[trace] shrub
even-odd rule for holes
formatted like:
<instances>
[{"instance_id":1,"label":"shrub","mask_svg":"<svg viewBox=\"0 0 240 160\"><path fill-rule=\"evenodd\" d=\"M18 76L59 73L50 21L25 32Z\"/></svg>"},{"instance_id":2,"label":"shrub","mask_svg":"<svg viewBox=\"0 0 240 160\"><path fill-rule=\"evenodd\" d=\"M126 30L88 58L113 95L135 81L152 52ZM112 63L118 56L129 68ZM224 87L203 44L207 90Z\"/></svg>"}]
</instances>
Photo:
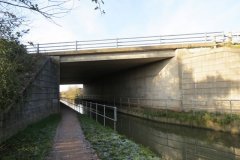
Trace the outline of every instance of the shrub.
<instances>
[{"instance_id":1,"label":"shrub","mask_svg":"<svg viewBox=\"0 0 240 160\"><path fill-rule=\"evenodd\" d=\"M33 67L34 60L32 56L28 55L26 50L25 47L17 42L8 41L6 40L0 39L0 111L4 110L12 101L14 99L16 99L19 94L19 90L20 90L24 83L24 77L25 73L32 71Z\"/></svg>"}]
</instances>

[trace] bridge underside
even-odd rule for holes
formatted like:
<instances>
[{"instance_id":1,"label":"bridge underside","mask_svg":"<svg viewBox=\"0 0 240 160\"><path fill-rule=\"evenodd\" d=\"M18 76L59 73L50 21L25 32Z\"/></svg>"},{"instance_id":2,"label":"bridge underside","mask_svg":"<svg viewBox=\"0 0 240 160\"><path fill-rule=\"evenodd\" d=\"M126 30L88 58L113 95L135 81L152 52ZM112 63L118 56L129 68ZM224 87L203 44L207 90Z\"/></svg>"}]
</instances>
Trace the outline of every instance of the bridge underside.
<instances>
[{"instance_id":1,"label":"bridge underside","mask_svg":"<svg viewBox=\"0 0 240 160\"><path fill-rule=\"evenodd\" d=\"M122 71L126 71L130 69L145 65L166 59L171 58L175 56L175 50L171 49L165 50L166 49L160 50L155 47L150 47L146 49L142 48L143 47L137 48L131 48L125 49L127 48L112 49L92 50L82 51L68 52L50 53L54 56L59 56L60 60L60 84L77 84L81 83L85 84L96 80L100 78L101 79L106 78L106 76Z\"/></svg>"},{"instance_id":2,"label":"bridge underside","mask_svg":"<svg viewBox=\"0 0 240 160\"><path fill-rule=\"evenodd\" d=\"M157 57L153 58L144 58L134 59L116 60L112 60L92 61L72 62L69 62L61 63L60 68L60 83L63 84L73 84L88 83L92 81L95 81L96 79L101 77L101 79L111 74L122 71L134 68L152 63L163 60L169 58L167 57Z\"/></svg>"},{"instance_id":3,"label":"bridge underside","mask_svg":"<svg viewBox=\"0 0 240 160\"><path fill-rule=\"evenodd\" d=\"M145 106L150 106L155 108L159 108L169 106L174 110L183 110L188 111L195 107L197 110L200 106L195 104L205 104L201 109L212 111L214 109L218 109L219 100L223 100L230 105L223 106L221 102L220 108L226 110L233 107L232 99L238 100L240 96L240 80L238 74L240 74L240 50L236 48L228 48L222 47L218 48L206 47L198 47L200 48L180 49L176 49L170 48L169 50L165 49L141 51L121 52L105 52L77 53L54 55L60 57L61 75L61 84L72 84L80 83L84 84L83 94L88 97L108 98L113 101L117 99L122 101L124 97L142 99ZM235 108L239 107L239 101ZM160 101L151 101L153 100L162 100Z\"/></svg>"}]
</instances>

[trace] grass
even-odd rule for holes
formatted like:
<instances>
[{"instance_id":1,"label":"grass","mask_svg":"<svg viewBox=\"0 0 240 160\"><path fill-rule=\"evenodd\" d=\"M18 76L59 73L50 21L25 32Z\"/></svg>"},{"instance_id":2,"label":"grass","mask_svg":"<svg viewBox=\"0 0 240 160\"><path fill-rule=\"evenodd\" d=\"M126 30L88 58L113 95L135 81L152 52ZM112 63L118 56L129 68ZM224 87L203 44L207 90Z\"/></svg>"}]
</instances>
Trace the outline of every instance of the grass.
<instances>
[{"instance_id":1,"label":"grass","mask_svg":"<svg viewBox=\"0 0 240 160\"><path fill-rule=\"evenodd\" d=\"M41 160L45 159L52 146L54 137L56 130L58 124L60 120L60 115L56 114L54 114L42 120L41 121L28 126L26 129L20 132L13 137L1 144L0 145L0 160Z\"/></svg>"},{"instance_id":2,"label":"grass","mask_svg":"<svg viewBox=\"0 0 240 160\"><path fill-rule=\"evenodd\" d=\"M146 108L142 109L132 108L134 109L130 109L131 112L135 112L135 113L144 115L145 117L152 118L171 118L179 121L182 122L194 123L200 125L205 125L209 122L212 122L217 124L221 126L230 125L234 123L235 122L240 122L240 115L235 114L221 113L218 112L214 113L204 111L200 111L192 112L194 111L184 112L180 112L168 110L151 110Z\"/></svg>"},{"instance_id":3,"label":"grass","mask_svg":"<svg viewBox=\"0 0 240 160\"><path fill-rule=\"evenodd\" d=\"M121 160L125 159L130 160L157 160L162 159L156 155L151 151L147 148L137 144L123 136L118 134L115 132L110 128L103 127L103 126L93 120L89 118L85 115L80 115L79 119L80 119L81 126L83 130L87 140L91 143L92 147L96 150L100 159L105 160Z\"/></svg>"},{"instance_id":4,"label":"grass","mask_svg":"<svg viewBox=\"0 0 240 160\"><path fill-rule=\"evenodd\" d=\"M219 124L221 126L228 125L232 123L234 123L234 121L240 121L240 116L235 114L231 115L226 113L217 113L203 112L197 111L199 112L180 112L168 111L167 113L163 114L160 113L162 112L152 113L146 113L144 114L156 116L161 116L169 118L173 118L182 122L192 122L200 125L204 125L208 122L211 121L211 122ZM154 114L156 115L153 115Z\"/></svg>"}]
</instances>

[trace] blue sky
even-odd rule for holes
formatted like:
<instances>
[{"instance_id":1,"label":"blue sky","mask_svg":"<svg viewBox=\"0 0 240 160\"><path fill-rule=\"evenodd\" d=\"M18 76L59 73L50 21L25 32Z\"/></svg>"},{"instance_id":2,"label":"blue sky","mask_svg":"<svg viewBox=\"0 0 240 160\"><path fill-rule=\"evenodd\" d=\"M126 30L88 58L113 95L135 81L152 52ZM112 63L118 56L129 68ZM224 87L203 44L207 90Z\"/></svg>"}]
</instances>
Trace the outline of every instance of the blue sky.
<instances>
[{"instance_id":1,"label":"blue sky","mask_svg":"<svg viewBox=\"0 0 240 160\"><path fill-rule=\"evenodd\" d=\"M145 36L171 34L185 33L204 32L212 31L239 32L240 30L240 0L158 0L104 0L105 3L103 7L107 14L102 15L97 11L94 10L94 4L89 0L80 0L79 2L72 11L61 18L54 19L58 25L52 23L38 15L32 15L31 32L23 38L24 42L31 41L37 43L54 42L69 41L82 40L126 37Z\"/></svg>"}]
</instances>

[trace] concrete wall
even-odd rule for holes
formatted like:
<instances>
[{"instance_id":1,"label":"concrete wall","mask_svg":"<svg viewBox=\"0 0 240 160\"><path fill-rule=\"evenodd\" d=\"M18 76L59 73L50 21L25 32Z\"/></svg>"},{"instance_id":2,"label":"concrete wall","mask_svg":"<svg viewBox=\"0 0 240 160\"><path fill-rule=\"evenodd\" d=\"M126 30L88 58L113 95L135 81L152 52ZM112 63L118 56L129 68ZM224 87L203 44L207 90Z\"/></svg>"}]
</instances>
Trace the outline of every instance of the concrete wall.
<instances>
[{"instance_id":1,"label":"concrete wall","mask_svg":"<svg viewBox=\"0 0 240 160\"><path fill-rule=\"evenodd\" d=\"M186 49L180 49L176 50L176 57L142 66L110 75L108 75L103 78L100 77L92 82L84 85L84 95L98 95L102 96L140 98L147 99L144 101L149 101L149 99L157 99L160 101L151 100L152 107L157 108L162 107L161 102L167 103L168 108L172 107L187 110L196 109L200 110L219 111L229 112L240 108L240 101L232 101L235 100L240 100L240 49L226 48L220 47L222 48L208 48ZM180 104L178 100L182 100Z\"/></svg>"},{"instance_id":2,"label":"concrete wall","mask_svg":"<svg viewBox=\"0 0 240 160\"><path fill-rule=\"evenodd\" d=\"M34 78L23 93L23 94L19 99L19 101L11 105L5 112L0 114L0 143L13 135L28 125L41 119L53 113L58 112L59 108L59 67L57 62L49 58L42 63L39 70L36 74Z\"/></svg>"},{"instance_id":3,"label":"concrete wall","mask_svg":"<svg viewBox=\"0 0 240 160\"><path fill-rule=\"evenodd\" d=\"M181 87L182 89L183 107L198 107L198 108L216 111L220 111L223 109L230 112L231 109L240 109L240 101L231 101L234 100L240 100L240 49L226 48L217 48L215 49L188 49L178 50L179 61L181 65L181 69L182 83Z\"/></svg>"},{"instance_id":4,"label":"concrete wall","mask_svg":"<svg viewBox=\"0 0 240 160\"><path fill-rule=\"evenodd\" d=\"M152 63L142 66L120 72L110 75L109 75L102 79L98 79L93 82L88 84L84 84L84 95L100 95L104 97L109 97L113 100L113 95L118 102L120 96L122 103L127 101L127 97L134 98L140 98L146 100L141 100L141 104L147 105L151 105L155 107L162 107L158 105L161 102L157 101L152 101L152 99L181 99L181 92L179 88L180 84L178 68L178 64L177 57L163 60L161 61ZM171 101L175 107L177 104L179 108L179 102L175 100L176 101Z\"/></svg>"}]
</instances>

